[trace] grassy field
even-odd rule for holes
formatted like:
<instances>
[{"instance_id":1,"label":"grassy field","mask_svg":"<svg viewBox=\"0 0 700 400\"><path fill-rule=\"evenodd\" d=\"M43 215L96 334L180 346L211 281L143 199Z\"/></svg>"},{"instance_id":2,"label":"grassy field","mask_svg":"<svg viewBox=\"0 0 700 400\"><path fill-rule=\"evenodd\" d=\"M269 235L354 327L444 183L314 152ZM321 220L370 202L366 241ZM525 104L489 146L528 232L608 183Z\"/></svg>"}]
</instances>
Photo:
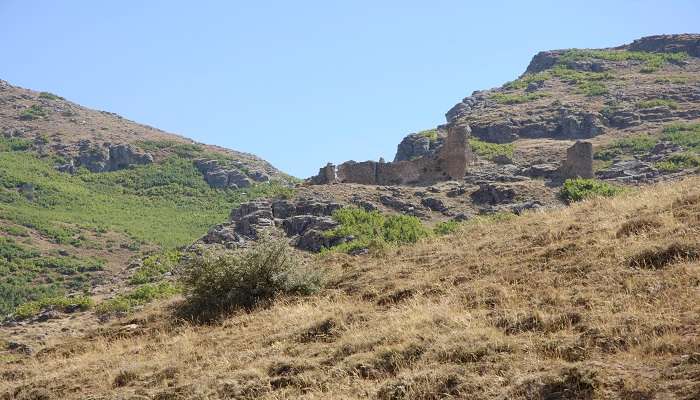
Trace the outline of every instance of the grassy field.
<instances>
[{"instance_id":1,"label":"grassy field","mask_svg":"<svg viewBox=\"0 0 700 400\"><path fill-rule=\"evenodd\" d=\"M700 277L700 179L695 178L624 193L616 197L588 199L565 208L467 224L444 236L431 236L410 245L395 247L360 258L334 252L311 260L325 275L325 287L313 297L279 297L266 307L235 313L211 325L195 325L174 317L178 299L152 306L133 317L87 332L81 337L54 342L37 355L20 357L1 366L0 391L7 398L119 398L200 399L218 398L261 399L303 398L308 399L436 399L443 398L516 399L610 399L695 398L700 391L700 304L697 300Z\"/></svg>"}]
</instances>

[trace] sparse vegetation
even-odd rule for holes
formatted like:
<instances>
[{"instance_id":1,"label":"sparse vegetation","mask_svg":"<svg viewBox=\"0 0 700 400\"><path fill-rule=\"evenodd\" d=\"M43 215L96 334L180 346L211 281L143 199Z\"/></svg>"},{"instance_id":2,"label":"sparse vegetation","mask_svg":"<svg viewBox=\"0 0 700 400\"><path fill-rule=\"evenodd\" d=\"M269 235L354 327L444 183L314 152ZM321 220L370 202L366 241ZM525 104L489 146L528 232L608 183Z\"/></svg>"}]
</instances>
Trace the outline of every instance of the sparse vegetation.
<instances>
[{"instance_id":1,"label":"sparse vegetation","mask_svg":"<svg viewBox=\"0 0 700 400\"><path fill-rule=\"evenodd\" d=\"M59 297L45 297L38 300L24 303L16 307L14 311L14 316L20 319L28 318L36 315L45 310L50 309L62 311L68 311L72 309L85 311L94 305L94 301L89 297L83 296L68 297L62 296Z\"/></svg>"},{"instance_id":2,"label":"sparse vegetation","mask_svg":"<svg viewBox=\"0 0 700 400\"><path fill-rule=\"evenodd\" d=\"M683 147L687 150L700 154L700 123L692 124L686 124L678 123L676 124L672 124L665 127L662 132L662 139L670 141L672 143Z\"/></svg>"},{"instance_id":3,"label":"sparse vegetation","mask_svg":"<svg viewBox=\"0 0 700 400\"><path fill-rule=\"evenodd\" d=\"M602 148L597 150L594 154L594 158L598 160L611 160L622 155L629 155L643 153L647 152L654 148L659 138L644 134L640 135L630 136L616 140Z\"/></svg>"},{"instance_id":4,"label":"sparse vegetation","mask_svg":"<svg viewBox=\"0 0 700 400\"><path fill-rule=\"evenodd\" d=\"M428 139L432 142L436 141L438 138L438 131L435 129L431 129L429 130L425 130L417 133L418 136L424 137Z\"/></svg>"},{"instance_id":5,"label":"sparse vegetation","mask_svg":"<svg viewBox=\"0 0 700 400\"><path fill-rule=\"evenodd\" d=\"M436 224L433 230L437 235L444 235L451 234L457 231L461 225L459 221L453 220L449 220L447 221L443 221Z\"/></svg>"},{"instance_id":6,"label":"sparse vegetation","mask_svg":"<svg viewBox=\"0 0 700 400\"><path fill-rule=\"evenodd\" d=\"M524 103L532 101L549 96L548 94L536 92L536 93L517 94L505 93L495 93L490 96L490 98L498 103L503 104L517 104Z\"/></svg>"},{"instance_id":7,"label":"sparse vegetation","mask_svg":"<svg viewBox=\"0 0 700 400\"><path fill-rule=\"evenodd\" d=\"M279 295L284 294L308 295L317 291L321 284L321 276L318 271L305 266L286 242L267 239L259 242L253 247L237 252L227 252L222 254L208 253L193 258L184 264L180 272L180 279L187 301L193 312L200 316L214 314L238 308L250 309L259 304L269 301Z\"/></svg>"},{"instance_id":8,"label":"sparse vegetation","mask_svg":"<svg viewBox=\"0 0 700 400\"><path fill-rule=\"evenodd\" d=\"M514 144L509 143L501 144L488 142L475 138L470 138L469 141L470 146L473 152L480 157L493 161L497 156L504 156L508 158L512 158L514 153L515 148Z\"/></svg>"},{"instance_id":9,"label":"sparse vegetation","mask_svg":"<svg viewBox=\"0 0 700 400\"><path fill-rule=\"evenodd\" d=\"M696 154L685 152L687 153L674 154L665 160L656 163L656 167L660 170L666 172L672 172L679 171L683 169L687 169L700 167L700 156Z\"/></svg>"},{"instance_id":10,"label":"sparse vegetation","mask_svg":"<svg viewBox=\"0 0 700 400\"><path fill-rule=\"evenodd\" d=\"M30 107L22 112L19 116L19 120L33 120L45 117L46 113L41 106L35 104Z\"/></svg>"},{"instance_id":11,"label":"sparse vegetation","mask_svg":"<svg viewBox=\"0 0 700 400\"><path fill-rule=\"evenodd\" d=\"M52 100L64 100L64 98L49 92L40 92L39 97L39 98L43 99Z\"/></svg>"},{"instance_id":12,"label":"sparse vegetation","mask_svg":"<svg viewBox=\"0 0 700 400\"><path fill-rule=\"evenodd\" d=\"M646 100L637 102L636 105L639 109L644 109L663 106L667 107L671 109L677 109L678 105L675 101L666 99L652 99L650 100Z\"/></svg>"},{"instance_id":13,"label":"sparse vegetation","mask_svg":"<svg viewBox=\"0 0 700 400\"><path fill-rule=\"evenodd\" d=\"M102 302L95 306L95 313L102 315L131 312L136 307L144 305L156 300L170 297L180 292L180 288L169 282L161 282L152 284L144 284L126 293L120 294L113 298Z\"/></svg>"},{"instance_id":14,"label":"sparse vegetation","mask_svg":"<svg viewBox=\"0 0 700 400\"><path fill-rule=\"evenodd\" d=\"M562 199L570 203L598 196L607 197L611 197L619 194L622 190L621 188L604 182L593 179L577 178L573 179L567 179L560 191L560 195Z\"/></svg>"}]
</instances>

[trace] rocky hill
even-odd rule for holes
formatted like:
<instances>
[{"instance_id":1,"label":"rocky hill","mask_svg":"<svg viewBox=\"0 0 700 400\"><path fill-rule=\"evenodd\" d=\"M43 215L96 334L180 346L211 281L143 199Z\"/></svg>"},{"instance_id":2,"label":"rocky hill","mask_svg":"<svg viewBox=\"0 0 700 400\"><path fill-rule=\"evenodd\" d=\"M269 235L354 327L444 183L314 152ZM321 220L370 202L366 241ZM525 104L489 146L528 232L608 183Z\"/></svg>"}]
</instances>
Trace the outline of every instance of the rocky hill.
<instances>
[{"instance_id":1,"label":"rocky hill","mask_svg":"<svg viewBox=\"0 0 700 400\"><path fill-rule=\"evenodd\" d=\"M395 399L479 398L548 399L690 399L698 397L698 275L700 224L700 34L650 36L616 48L553 50L536 54L524 74L498 88L475 92L447 111L446 124L404 137L392 162L381 160L325 165L317 175L299 184L255 156L197 143L99 111L88 110L50 93L36 93L0 82L0 230L0 313L8 315L0 325L0 398L235 398L362 398ZM227 307L224 311L194 302L198 294ZM204 276L193 290L192 270Z\"/></svg>"},{"instance_id":2,"label":"rocky hill","mask_svg":"<svg viewBox=\"0 0 700 400\"><path fill-rule=\"evenodd\" d=\"M0 251L2 258L0 269L0 314L7 314L20 304L43 297L80 293L102 296L113 292L124 283L128 265L146 254L188 244L206 232L210 226L223 219L235 204L261 195L287 191L292 180L263 160L252 155L194 142L188 139L127 120L113 113L87 109L54 94L23 89L0 80Z\"/></svg>"}]
</instances>

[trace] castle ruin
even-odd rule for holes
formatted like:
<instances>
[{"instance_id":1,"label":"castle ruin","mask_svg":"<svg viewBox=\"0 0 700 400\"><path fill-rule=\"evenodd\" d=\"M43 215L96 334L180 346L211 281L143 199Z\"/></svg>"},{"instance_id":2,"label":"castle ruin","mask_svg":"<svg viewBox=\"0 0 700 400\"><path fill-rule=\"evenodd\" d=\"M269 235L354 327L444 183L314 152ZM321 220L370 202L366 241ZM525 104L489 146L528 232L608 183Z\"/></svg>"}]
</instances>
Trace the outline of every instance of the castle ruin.
<instances>
[{"instance_id":1,"label":"castle ruin","mask_svg":"<svg viewBox=\"0 0 700 400\"><path fill-rule=\"evenodd\" d=\"M465 175L467 166L472 160L472 153L468 142L471 132L469 125L462 123L454 123L447 126L447 136L444 143L435 154L430 154L411 160L388 162L366 161L362 162L348 161L337 166L331 163L320 169L318 174L308 180L313 184L348 183L354 183L370 185L387 185L430 184L438 181L455 180L461 180Z\"/></svg>"}]
</instances>

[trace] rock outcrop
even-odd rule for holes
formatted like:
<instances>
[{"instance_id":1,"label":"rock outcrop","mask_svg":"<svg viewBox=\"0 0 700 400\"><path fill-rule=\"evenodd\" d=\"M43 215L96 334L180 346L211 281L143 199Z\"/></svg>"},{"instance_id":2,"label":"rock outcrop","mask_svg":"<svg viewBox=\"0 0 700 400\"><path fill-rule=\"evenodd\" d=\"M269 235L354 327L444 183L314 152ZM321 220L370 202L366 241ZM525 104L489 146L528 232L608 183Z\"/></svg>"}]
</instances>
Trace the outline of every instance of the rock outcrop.
<instances>
[{"instance_id":1,"label":"rock outcrop","mask_svg":"<svg viewBox=\"0 0 700 400\"><path fill-rule=\"evenodd\" d=\"M227 165L218 160L213 160L199 159L194 161L196 167L203 175L206 182L213 188L231 188L233 189L250 187L254 181L261 182L268 181L270 176L260 171L245 172L242 170L246 167L242 163L232 162L231 165Z\"/></svg>"},{"instance_id":2,"label":"rock outcrop","mask_svg":"<svg viewBox=\"0 0 700 400\"><path fill-rule=\"evenodd\" d=\"M243 203L231 211L229 222L214 226L199 242L205 244L221 244L227 247L236 247L245 246L247 242L257 240L263 235L267 234L276 235L285 235L290 238L291 244L302 250L319 251L323 248L339 244L344 238L330 238L322 233L334 228L339 224L331 217L334 212L342 207L339 203L307 199L294 201L278 199L276 200L259 200Z\"/></svg>"},{"instance_id":3,"label":"rock outcrop","mask_svg":"<svg viewBox=\"0 0 700 400\"><path fill-rule=\"evenodd\" d=\"M126 168L133 165L138 165L149 164L153 162L153 158L151 154L143 152L128 144L114 144L106 143L102 146L96 145L89 141L82 141L79 145L79 153L75 161L64 166L59 167L59 170L70 172L74 170L73 165L78 167L82 166L93 172L101 172L114 171Z\"/></svg>"}]
</instances>

